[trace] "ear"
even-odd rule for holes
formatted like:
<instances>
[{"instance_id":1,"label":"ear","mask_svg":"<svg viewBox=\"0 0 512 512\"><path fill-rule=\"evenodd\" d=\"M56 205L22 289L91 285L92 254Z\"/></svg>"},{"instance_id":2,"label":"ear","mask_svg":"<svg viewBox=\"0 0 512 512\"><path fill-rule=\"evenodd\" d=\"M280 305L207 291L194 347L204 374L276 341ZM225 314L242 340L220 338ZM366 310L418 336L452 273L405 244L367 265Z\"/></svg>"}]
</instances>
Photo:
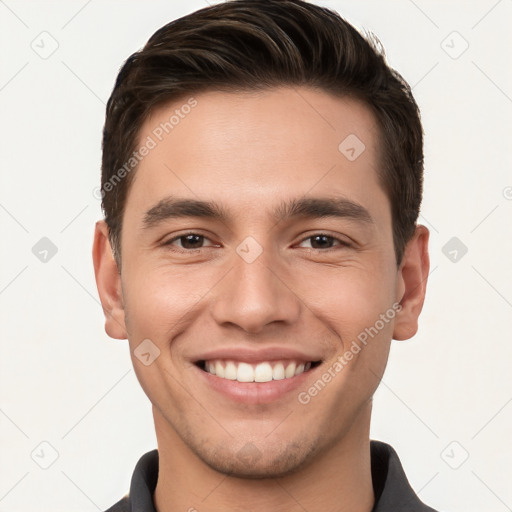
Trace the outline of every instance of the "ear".
<instances>
[{"instance_id":1,"label":"ear","mask_svg":"<svg viewBox=\"0 0 512 512\"><path fill-rule=\"evenodd\" d=\"M121 284L121 276L118 270L117 264L114 258L108 236L108 227L105 220L96 222L92 256L93 260L96 282L105 318L105 331L111 338L120 339L127 339L127 335L125 323L125 317Z\"/></svg>"},{"instance_id":2,"label":"ear","mask_svg":"<svg viewBox=\"0 0 512 512\"><path fill-rule=\"evenodd\" d=\"M396 314L393 334L393 338L397 340L407 340L416 334L418 327L418 318L422 309L425 297L427 281L430 265L428 250L429 230L424 226L418 225L413 236L406 246L403 258L398 270L397 293L397 301L401 306L400 311Z\"/></svg>"}]
</instances>

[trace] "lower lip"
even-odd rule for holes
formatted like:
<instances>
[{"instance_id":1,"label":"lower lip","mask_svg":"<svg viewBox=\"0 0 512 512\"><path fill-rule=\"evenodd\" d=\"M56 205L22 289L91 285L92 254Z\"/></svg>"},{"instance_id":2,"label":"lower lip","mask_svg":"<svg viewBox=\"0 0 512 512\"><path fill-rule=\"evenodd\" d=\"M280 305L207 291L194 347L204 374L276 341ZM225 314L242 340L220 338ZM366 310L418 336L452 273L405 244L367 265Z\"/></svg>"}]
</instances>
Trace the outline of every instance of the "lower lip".
<instances>
[{"instance_id":1,"label":"lower lip","mask_svg":"<svg viewBox=\"0 0 512 512\"><path fill-rule=\"evenodd\" d=\"M301 388L305 389L305 383L320 365L294 377L264 382L259 382L245 383L218 377L205 371L198 367L196 367L208 386L236 402L248 404L264 404L273 402L286 395Z\"/></svg>"}]
</instances>

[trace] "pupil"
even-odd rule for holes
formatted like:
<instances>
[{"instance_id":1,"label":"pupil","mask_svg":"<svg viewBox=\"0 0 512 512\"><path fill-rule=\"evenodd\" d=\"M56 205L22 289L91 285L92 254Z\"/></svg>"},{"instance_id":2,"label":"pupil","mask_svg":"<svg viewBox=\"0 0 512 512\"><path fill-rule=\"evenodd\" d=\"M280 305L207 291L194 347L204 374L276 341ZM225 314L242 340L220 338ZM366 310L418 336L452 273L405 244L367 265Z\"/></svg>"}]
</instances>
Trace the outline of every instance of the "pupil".
<instances>
[{"instance_id":1,"label":"pupil","mask_svg":"<svg viewBox=\"0 0 512 512\"><path fill-rule=\"evenodd\" d=\"M199 241L199 246L201 245L202 239L203 237L200 235L187 235L183 237L182 238L182 243L183 247L188 248L199 248L201 247L195 247L194 245L194 241L190 239L195 239L196 246ZM192 247L189 246L192 245Z\"/></svg>"},{"instance_id":2,"label":"pupil","mask_svg":"<svg viewBox=\"0 0 512 512\"><path fill-rule=\"evenodd\" d=\"M329 236L325 235L317 235L313 237L314 242L312 245L314 246L314 244L318 239L323 239L324 242L327 241L327 245L330 247L331 245L331 241ZM320 243L320 248L325 248L325 244Z\"/></svg>"}]
</instances>

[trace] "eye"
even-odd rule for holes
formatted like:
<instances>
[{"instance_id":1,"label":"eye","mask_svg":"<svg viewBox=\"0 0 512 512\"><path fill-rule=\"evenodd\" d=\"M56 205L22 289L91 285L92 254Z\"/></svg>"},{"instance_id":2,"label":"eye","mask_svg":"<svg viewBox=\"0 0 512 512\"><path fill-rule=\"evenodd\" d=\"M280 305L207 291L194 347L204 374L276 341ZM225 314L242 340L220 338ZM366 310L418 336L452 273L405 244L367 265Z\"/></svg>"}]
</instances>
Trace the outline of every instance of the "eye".
<instances>
[{"instance_id":1,"label":"eye","mask_svg":"<svg viewBox=\"0 0 512 512\"><path fill-rule=\"evenodd\" d=\"M188 232L176 236L163 243L164 246L168 246L179 252L190 252L199 250L208 247L218 246L205 236L194 232ZM304 238L300 243L301 245L309 241L310 245L309 249L316 251L325 252L352 246L345 240L323 233L317 233ZM204 245L205 242L210 242L209 245Z\"/></svg>"},{"instance_id":2,"label":"eye","mask_svg":"<svg viewBox=\"0 0 512 512\"><path fill-rule=\"evenodd\" d=\"M211 241L206 237L197 233L189 232L174 237L170 239L163 244L165 246L171 246L177 250L183 252L188 252L199 249L203 248L203 243L206 241ZM175 242L181 243L181 247L176 246ZM214 246L213 242L210 246Z\"/></svg>"},{"instance_id":3,"label":"eye","mask_svg":"<svg viewBox=\"0 0 512 512\"><path fill-rule=\"evenodd\" d=\"M321 250L324 252L331 250L336 250L336 247L333 247L333 243L338 243L338 248L350 247L351 245L347 242L339 238L323 233L316 233L318 234L311 235L305 238L301 242L301 244L307 241L311 240L311 249L316 250Z\"/></svg>"}]
</instances>

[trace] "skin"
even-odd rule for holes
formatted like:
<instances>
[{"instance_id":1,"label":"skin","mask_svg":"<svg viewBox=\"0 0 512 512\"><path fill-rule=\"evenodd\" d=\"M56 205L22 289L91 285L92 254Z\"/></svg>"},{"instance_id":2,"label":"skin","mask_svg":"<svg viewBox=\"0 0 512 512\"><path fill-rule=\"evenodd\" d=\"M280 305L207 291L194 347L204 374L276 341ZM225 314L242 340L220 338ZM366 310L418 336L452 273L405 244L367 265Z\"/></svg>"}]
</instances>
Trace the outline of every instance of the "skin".
<instances>
[{"instance_id":1,"label":"skin","mask_svg":"<svg viewBox=\"0 0 512 512\"><path fill-rule=\"evenodd\" d=\"M160 459L159 476L154 498L158 512L236 510L370 512L374 502L370 466L369 432L372 397L385 370L391 339L406 340L415 334L425 295L429 266L427 228L418 226L399 266L395 259L389 201L376 176L380 161L376 120L368 108L355 100L337 98L318 90L285 87L250 93L207 92L196 95L197 105L140 163L127 199L121 241L122 271L120 275L108 241L105 221L96 223L93 257L97 284L106 319L106 331L111 338L128 339L136 376L152 404ZM206 350L227 346L256 348L291 347L315 356L322 362L300 388L270 403L242 404L225 397L200 380L193 359ZM284 199L305 197L343 197L364 207L370 213L371 223L345 218L294 218L278 222L268 213ZM219 201L229 213L228 222L194 217L169 219L150 229L143 229L144 213L169 194L187 198ZM311 387L361 333L398 302L401 309L307 405L298 402L298 393ZM156 109L140 130L141 142L185 100ZM354 161L349 161L337 147L351 133L365 143L365 151ZM247 236L254 237L264 252L249 264L235 250ZM161 354L147 367L133 353L143 339L151 339ZM162 244L189 230L203 236L192 251L182 238L168 246ZM322 245L309 237L321 233L334 237Z\"/></svg>"}]
</instances>

